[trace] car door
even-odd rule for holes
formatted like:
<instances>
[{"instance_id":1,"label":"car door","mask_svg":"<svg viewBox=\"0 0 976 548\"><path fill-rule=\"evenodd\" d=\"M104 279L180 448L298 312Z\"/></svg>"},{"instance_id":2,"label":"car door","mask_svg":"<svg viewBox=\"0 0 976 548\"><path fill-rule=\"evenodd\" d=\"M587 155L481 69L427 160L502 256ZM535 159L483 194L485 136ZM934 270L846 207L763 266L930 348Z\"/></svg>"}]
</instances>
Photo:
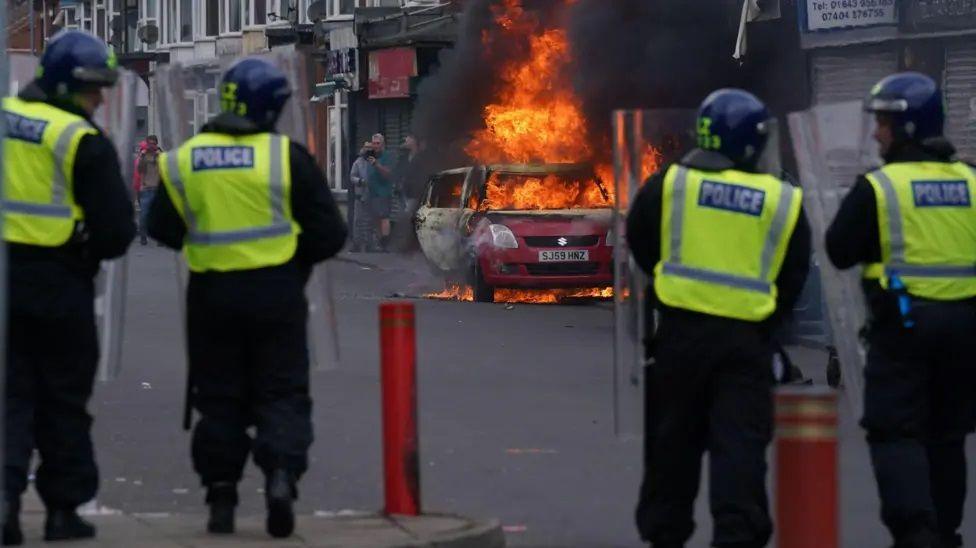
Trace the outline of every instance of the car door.
<instances>
[{"instance_id":1,"label":"car door","mask_svg":"<svg viewBox=\"0 0 976 548\"><path fill-rule=\"evenodd\" d=\"M463 255L462 236L459 229L461 218L464 210L463 205L464 184L471 168L465 168L438 173L431 177L424 203L418 210L415 221L418 240L425 255L429 261L444 271L453 271L461 268Z\"/></svg>"}]
</instances>

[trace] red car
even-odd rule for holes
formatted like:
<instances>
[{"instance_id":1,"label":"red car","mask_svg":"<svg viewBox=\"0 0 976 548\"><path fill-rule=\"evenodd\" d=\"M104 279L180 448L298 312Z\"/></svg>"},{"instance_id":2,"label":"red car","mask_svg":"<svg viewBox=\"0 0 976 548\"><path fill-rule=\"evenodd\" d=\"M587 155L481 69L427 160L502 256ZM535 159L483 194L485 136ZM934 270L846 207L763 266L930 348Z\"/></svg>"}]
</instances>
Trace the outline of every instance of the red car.
<instances>
[{"instance_id":1,"label":"red car","mask_svg":"<svg viewBox=\"0 0 976 548\"><path fill-rule=\"evenodd\" d=\"M428 186L427 198L417 214L417 233L422 248L429 261L446 273L464 273L473 287L475 299L481 302L493 302L495 288L591 288L612 286L611 194L590 166L574 164L547 164L543 165L500 165L478 166L443 172L432 177Z\"/></svg>"}]
</instances>

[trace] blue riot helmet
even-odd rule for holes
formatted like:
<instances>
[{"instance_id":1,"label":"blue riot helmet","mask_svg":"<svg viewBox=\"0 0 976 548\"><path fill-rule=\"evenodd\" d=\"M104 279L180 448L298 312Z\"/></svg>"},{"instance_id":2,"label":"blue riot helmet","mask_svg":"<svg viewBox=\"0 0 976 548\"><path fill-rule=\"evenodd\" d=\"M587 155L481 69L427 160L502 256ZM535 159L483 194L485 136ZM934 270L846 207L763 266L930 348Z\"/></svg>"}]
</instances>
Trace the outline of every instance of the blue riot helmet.
<instances>
[{"instance_id":1,"label":"blue riot helmet","mask_svg":"<svg viewBox=\"0 0 976 548\"><path fill-rule=\"evenodd\" d=\"M700 149L716 152L723 155L737 165L748 165L755 164L766 145L769 135L770 114L764 103L752 94L744 90L727 88L715 91L706 98L699 109L697 124L698 145Z\"/></svg>"},{"instance_id":2,"label":"blue riot helmet","mask_svg":"<svg viewBox=\"0 0 976 548\"><path fill-rule=\"evenodd\" d=\"M287 101L292 93L287 77L280 69L264 59L251 57L243 59L233 64L223 76L221 90L221 111L246 118L262 129L273 129Z\"/></svg>"},{"instance_id":3,"label":"blue riot helmet","mask_svg":"<svg viewBox=\"0 0 976 548\"><path fill-rule=\"evenodd\" d=\"M114 85L118 78L117 60L114 53L105 42L93 35L79 30L67 30L58 33L50 39L42 55L37 73L37 84L47 93L55 97L66 98L80 91Z\"/></svg>"},{"instance_id":4,"label":"blue riot helmet","mask_svg":"<svg viewBox=\"0 0 976 548\"><path fill-rule=\"evenodd\" d=\"M878 82L871 91L865 103L865 108L868 112L887 115L893 123L896 140L920 142L943 135L945 118L944 107L941 94L937 84L932 78L918 72L904 72L891 75Z\"/></svg>"}]
</instances>

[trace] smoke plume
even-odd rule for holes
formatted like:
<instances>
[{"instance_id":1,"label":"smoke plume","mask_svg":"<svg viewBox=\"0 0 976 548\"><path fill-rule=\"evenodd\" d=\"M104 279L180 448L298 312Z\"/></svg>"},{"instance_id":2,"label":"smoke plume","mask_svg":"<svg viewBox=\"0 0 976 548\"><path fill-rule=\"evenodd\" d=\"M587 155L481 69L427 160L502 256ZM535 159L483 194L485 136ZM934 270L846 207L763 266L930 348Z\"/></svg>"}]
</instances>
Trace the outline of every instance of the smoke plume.
<instances>
[{"instance_id":1,"label":"smoke plume","mask_svg":"<svg viewBox=\"0 0 976 548\"><path fill-rule=\"evenodd\" d=\"M736 33L735 10L728 7L728 2L713 0L579 0L571 9L568 28L571 46L577 65L575 83L593 139L608 135L612 110L623 108L663 108L696 107L707 94L718 87L738 85L741 76L731 55Z\"/></svg>"},{"instance_id":2,"label":"smoke plume","mask_svg":"<svg viewBox=\"0 0 976 548\"><path fill-rule=\"evenodd\" d=\"M496 18L503 8L518 4L538 20L539 30L556 26L566 28L574 61L572 83L582 103L591 142L606 144L612 110L620 108L649 108L694 107L715 88L740 84L744 76L731 56L735 38L737 18L733 3L724 0L465 0L456 46L441 51L438 70L420 84L414 118L414 131L427 138L446 163L464 162L463 141L483 125L483 109L498 95L500 83L493 77L502 66L526 56L528 36L513 39L512 33L503 34Z\"/></svg>"}]
</instances>

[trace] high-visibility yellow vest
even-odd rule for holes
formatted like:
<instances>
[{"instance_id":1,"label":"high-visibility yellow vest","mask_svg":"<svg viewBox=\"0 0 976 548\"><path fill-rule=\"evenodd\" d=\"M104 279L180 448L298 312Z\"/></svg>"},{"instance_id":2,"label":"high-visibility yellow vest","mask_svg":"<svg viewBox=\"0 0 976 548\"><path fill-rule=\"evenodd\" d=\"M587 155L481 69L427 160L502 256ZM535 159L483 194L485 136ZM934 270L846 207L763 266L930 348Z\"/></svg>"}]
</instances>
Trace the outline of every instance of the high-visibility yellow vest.
<instances>
[{"instance_id":1,"label":"high-visibility yellow vest","mask_svg":"<svg viewBox=\"0 0 976 548\"><path fill-rule=\"evenodd\" d=\"M800 190L772 176L731 170L710 173L674 164L664 178L661 235L661 259L655 269L654 286L658 299L665 305L711 315L749 321L763 321L776 310L777 288L775 283L784 262L787 248L801 210L802 195Z\"/></svg>"},{"instance_id":2,"label":"high-visibility yellow vest","mask_svg":"<svg viewBox=\"0 0 976 548\"><path fill-rule=\"evenodd\" d=\"M867 175L876 197L883 270L878 277L882 287L887 289L893 276L899 276L910 295L933 300L957 300L976 297L976 207L973 200L976 195L976 171L965 163L925 162L892 163ZM876 266L873 274L879 275Z\"/></svg>"},{"instance_id":3,"label":"high-visibility yellow vest","mask_svg":"<svg viewBox=\"0 0 976 548\"><path fill-rule=\"evenodd\" d=\"M184 247L189 268L194 272L248 270L284 264L294 256L301 227L293 220L291 207L290 147L288 137L267 133L238 136L215 133L202 133L192 138L176 150L162 154L159 162L161 179L170 198L188 227Z\"/></svg>"},{"instance_id":4,"label":"high-visibility yellow vest","mask_svg":"<svg viewBox=\"0 0 976 548\"><path fill-rule=\"evenodd\" d=\"M25 101L15 97L3 98L2 107L7 129L6 138L3 143L3 193L1 202L3 217L3 239L8 242L46 247L56 247L64 244L71 238L76 222L83 220L83 212L74 200L74 167L77 152L82 136L97 133L96 129L82 117L60 109L46 103Z\"/></svg>"}]
</instances>

